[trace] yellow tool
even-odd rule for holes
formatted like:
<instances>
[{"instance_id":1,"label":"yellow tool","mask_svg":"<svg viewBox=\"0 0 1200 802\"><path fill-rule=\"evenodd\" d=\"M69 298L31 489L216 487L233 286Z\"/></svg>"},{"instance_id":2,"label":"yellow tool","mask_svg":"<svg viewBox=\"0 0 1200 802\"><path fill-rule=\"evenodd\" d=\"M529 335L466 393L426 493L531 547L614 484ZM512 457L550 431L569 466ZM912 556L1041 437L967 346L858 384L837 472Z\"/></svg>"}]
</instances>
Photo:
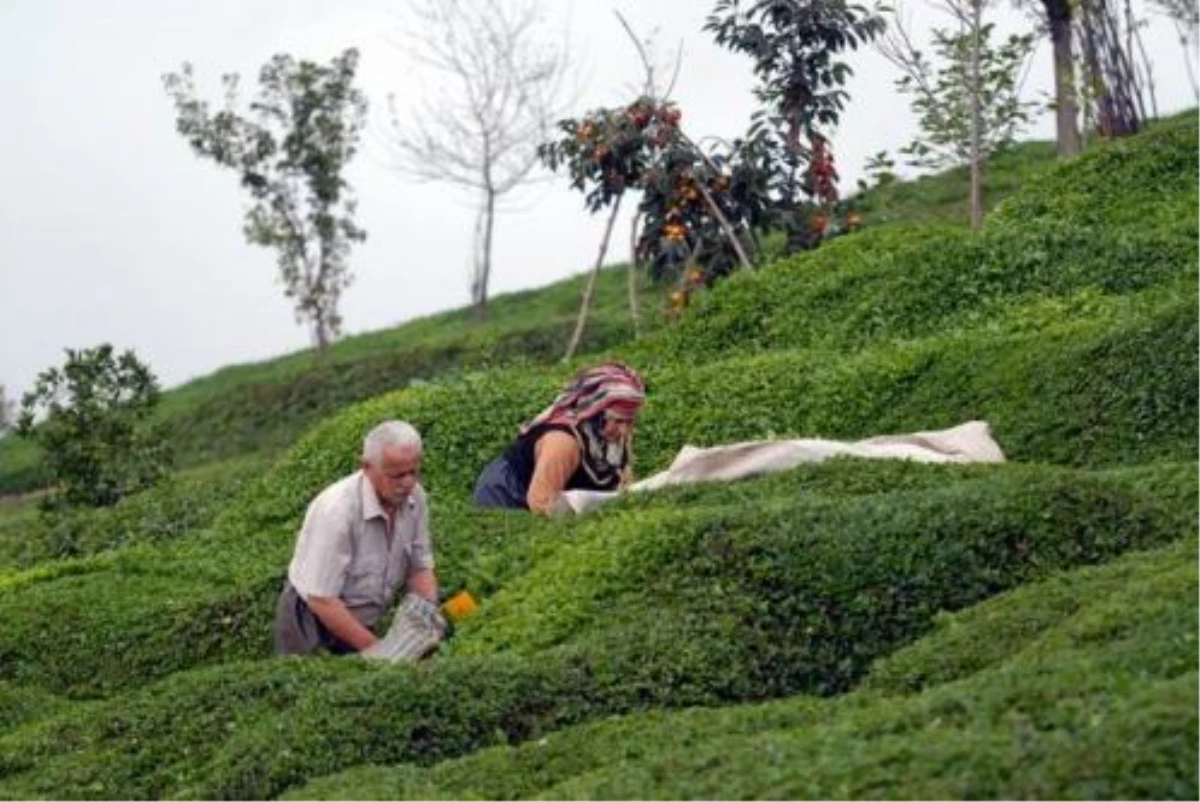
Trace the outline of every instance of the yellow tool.
<instances>
[{"instance_id":1,"label":"yellow tool","mask_svg":"<svg viewBox=\"0 0 1200 802\"><path fill-rule=\"evenodd\" d=\"M470 616L478 609L478 603L468 591L460 591L446 600L442 605L442 611L453 620L458 621Z\"/></svg>"}]
</instances>

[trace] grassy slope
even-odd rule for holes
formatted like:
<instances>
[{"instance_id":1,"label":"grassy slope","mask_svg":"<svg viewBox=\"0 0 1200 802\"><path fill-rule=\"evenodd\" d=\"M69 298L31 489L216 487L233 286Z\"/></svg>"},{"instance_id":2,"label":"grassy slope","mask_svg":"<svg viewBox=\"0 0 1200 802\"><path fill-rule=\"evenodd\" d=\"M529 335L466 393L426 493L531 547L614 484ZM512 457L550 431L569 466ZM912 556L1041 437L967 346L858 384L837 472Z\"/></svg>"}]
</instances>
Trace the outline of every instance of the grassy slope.
<instances>
[{"instance_id":1,"label":"grassy slope","mask_svg":"<svg viewBox=\"0 0 1200 802\"><path fill-rule=\"evenodd\" d=\"M475 469L562 377L559 369L494 370L387 395L324 422L207 527L163 541L125 517L130 546L0 574L0 695L27 700L7 716L17 729L0 737L0 796L269 796L357 765L404 763L332 777L301 792L321 796L1044 796L1195 796L1195 490L1196 484L1195 123L1107 151L1034 185L995 215L987 270L956 276L977 264L975 242L955 232L865 235L759 274L759 293L731 281L676 330L627 351L646 365L654 392L638 441L642 465L659 468L683 439L698 443L793 432L847 437L988 418L1013 459L1058 464L949 467L840 462L722 488L686 488L624 503L581 521L530 521L462 506ZM271 604L305 498L344 469L364 423L387 413L409 416L427 431L443 578L483 596L486 606L431 667L383 669L350 661L264 661ZM1111 208L1113 242L1131 241L1126 262L1084 251L1044 219ZM1157 191L1144 193L1156 230L1134 234L1100 179L1136 194L1149 165ZM822 310L824 322L763 327L759 313L775 318L796 307ZM944 281L955 289L949 310L923 300ZM912 260L880 267L869 255L909 249ZM1070 569L1151 548L1101 569ZM777 304L745 309L757 295ZM1072 257L1064 277L1055 253Z\"/></svg>"},{"instance_id":2,"label":"grassy slope","mask_svg":"<svg viewBox=\"0 0 1200 802\"><path fill-rule=\"evenodd\" d=\"M230 366L165 392L161 414L175 431L176 447L185 466L254 453L278 453L296 440L307 427L339 407L421 380L514 361L552 362L561 353L573 325L584 280L578 276L541 289L499 296L493 300L487 323L476 323L466 308L411 321L394 328L345 338L333 346L326 365L317 365L312 351L303 351L258 363ZM962 222L966 200L965 181L959 171L873 189L861 201L869 226L895 223ZM629 318L625 269L604 270L596 291L594 315L583 344L584 350L601 350L631 338L633 328ZM994 206L1017 189L1029 175L1047 165L1052 150L1044 143L1024 143L994 161L989 170L989 204ZM40 485L36 448L19 438L0 438L0 494L23 491ZM641 331L649 334L664 324L661 292L641 283L639 289Z\"/></svg>"}]
</instances>

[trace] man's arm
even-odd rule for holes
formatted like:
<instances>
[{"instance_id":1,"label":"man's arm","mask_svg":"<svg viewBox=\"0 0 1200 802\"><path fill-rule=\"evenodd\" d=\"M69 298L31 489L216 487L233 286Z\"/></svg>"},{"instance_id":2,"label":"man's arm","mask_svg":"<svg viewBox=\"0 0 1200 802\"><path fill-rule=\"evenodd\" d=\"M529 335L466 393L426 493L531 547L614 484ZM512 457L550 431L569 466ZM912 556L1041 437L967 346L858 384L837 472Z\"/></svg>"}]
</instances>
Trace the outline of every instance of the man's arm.
<instances>
[{"instance_id":1,"label":"man's arm","mask_svg":"<svg viewBox=\"0 0 1200 802\"><path fill-rule=\"evenodd\" d=\"M434 570L434 560L428 500L422 488L420 494L419 515L412 552L413 561L409 566L406 582L408 590L422 597L436 605L438 600L438 585Z\"/></svg>"},{"instance_id":2,"label":"man's arm","mask_svg":"<svg viewBox=\"0 0 1200 802\"><path fill-rule=\"evenodd\" d=\"M307 605L311 611L329 631L334 637L358 651L365 649L377 642L378 638L354 617L340 598L327 596L310 596L307 600Z\"/></svg>"},{"instance_id":3,"label":"man's arm","mask_svg":"<svg viewBox=\"0 0 1200 802\"><path fill-rule=\"evenodd\" d=\"M410 591L436 604L438 596L438 586L435 574L432 569L422 569L408 576L407 586Z\"/></svg>"}]
</instances>

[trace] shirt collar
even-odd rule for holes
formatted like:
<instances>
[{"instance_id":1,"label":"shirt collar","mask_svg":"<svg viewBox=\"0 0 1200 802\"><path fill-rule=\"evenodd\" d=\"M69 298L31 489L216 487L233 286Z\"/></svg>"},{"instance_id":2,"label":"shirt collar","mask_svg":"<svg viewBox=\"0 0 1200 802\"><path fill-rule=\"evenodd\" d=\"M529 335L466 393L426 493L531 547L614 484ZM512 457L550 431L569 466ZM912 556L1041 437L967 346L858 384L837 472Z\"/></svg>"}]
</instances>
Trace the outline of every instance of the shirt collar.
<instances>
[{"instance_id":1,"label":"shirt collar","mask_svg":"<svg viewBox=\"0 0 1200 802\"><path fill-rule=\"evenodd\" d=\"M387 518L386 513L368 477L360 469L360 490L363 519L368 520L372 518ZM416 507L416 487L413 492L409 494L404 507L410 510Z\"/></svg>"}]
</instances>

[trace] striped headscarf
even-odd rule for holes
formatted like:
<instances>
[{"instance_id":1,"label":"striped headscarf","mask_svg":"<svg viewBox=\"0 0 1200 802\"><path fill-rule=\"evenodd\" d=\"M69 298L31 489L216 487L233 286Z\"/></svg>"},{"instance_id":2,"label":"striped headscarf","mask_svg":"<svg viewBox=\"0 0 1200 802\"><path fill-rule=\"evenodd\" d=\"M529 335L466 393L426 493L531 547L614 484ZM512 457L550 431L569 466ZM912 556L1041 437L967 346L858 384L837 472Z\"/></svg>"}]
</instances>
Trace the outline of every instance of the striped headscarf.
<instances>
[{"instance_id":1,"label":"striped headscarf","mask_svg":"<svg viewBox=\"0 0 1200 802\"><path fill-rule=\"evenodd\" d=\"M628 435L619 443L607 442L602 435L603 413L612 410L632 417L645 401L645 384L634 370L619 362L608 362L580 372L560 393L553 403L519 429L522 436L536 427L544 425L565 425L570 427L581 447L581 467L598 486L616 488L631 460L630 439Z\"/></svg>"},{"instance_id":2,"label":"striped headscarf","mask_svg":"<svg viewBox=\"0 0 1200 802\"><path fill-rule=\"evenodd\" d=\"M548 424L563 424L573 426L592 418L610 408L629 413L636 412L645 401L645 384L639 375L632 369L620 362L608 362L582 371L568 383L552 403L540 413L521 427L520 433L524 434L536 426Z\"/></svg>"}]
</instances>

